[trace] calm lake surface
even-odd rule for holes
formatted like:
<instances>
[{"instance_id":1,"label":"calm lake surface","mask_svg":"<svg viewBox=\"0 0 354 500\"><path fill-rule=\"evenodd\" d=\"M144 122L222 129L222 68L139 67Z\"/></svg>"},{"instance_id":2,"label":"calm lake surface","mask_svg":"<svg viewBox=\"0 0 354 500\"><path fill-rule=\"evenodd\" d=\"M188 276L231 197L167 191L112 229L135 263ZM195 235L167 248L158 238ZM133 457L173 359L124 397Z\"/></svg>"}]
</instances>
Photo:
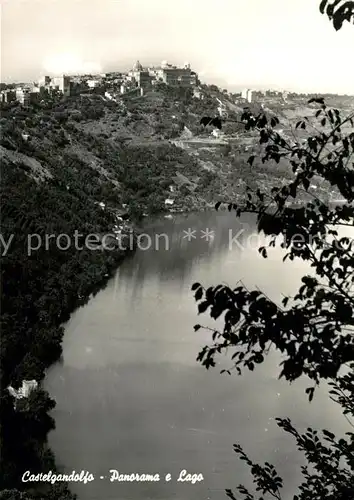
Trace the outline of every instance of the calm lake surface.
<instances>
[{"instance_id":1,"label":"calm lake surface","mask_svg":"<svg viewBox=\"0 0 354 500\"><path fill-rule=\"evenodd\" d=\"M319 391L311 405L303 391L310 384L306 379L292 385L278 380L280 358L274 354L254 372L246 372L241 376L220 375L220 368L231 366L230 357L221 359L221 365L208 371L196 361L197 354L210 339L210 333L200 330L195 333L192 327L197 323L216 326L206 315L199 316L190 286L197 281L208 287L223 282L233 287L240 279L249 287L259 287L280 304L283 294L294 293L306 268L302 262L282 263L281 251L273 248L267 261L258 255L257 248L260 238L251 219L240 222L232 214L211 212L158 220L145 230L151 237L151 249L139 251L124 262L106 288L73 314L67 325L63 345L63 361L50 368L46 380L46 388L57 402L53 415L57 427L48 438L59 465L66 472L86 470L95 475L95 481L88 483L70 483L80 500L135 500L139 499L214 500L226 499L225 488L233 489L239 484L250 485L248 469L233 451L233 443L240 443L253 460L272 462L285 481L284 498L290 499L301 479L302 457L291 438L277 427L273 417L290 417L300 431L310 426L342 433L350 430L338 407L328 399L325 386ZM160 474L161 482L151 483L109 482L111 468L123 473ZM205 481L195 484L176 482L182 469L194 474L202 473ZM209 242L200 237L207 229L215 233ZM185 233L190 227L195 237L188 241ZM141 246L147 248L150 239L141 237ZM167 473L172 475L171 482L164 482Z\"/></svg>"}]
</instances>

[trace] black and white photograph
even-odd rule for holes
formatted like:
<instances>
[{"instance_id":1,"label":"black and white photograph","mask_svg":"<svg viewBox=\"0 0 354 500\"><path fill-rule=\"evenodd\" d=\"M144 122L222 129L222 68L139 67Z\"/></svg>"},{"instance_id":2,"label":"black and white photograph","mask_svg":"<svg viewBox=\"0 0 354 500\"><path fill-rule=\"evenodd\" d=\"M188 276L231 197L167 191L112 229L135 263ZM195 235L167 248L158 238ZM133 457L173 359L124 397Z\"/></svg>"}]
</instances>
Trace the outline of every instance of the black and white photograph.
<instances>
[{"instance_id":1,"label":"black and white photograph","mask_svg":"<svg viewBox=\"0 0 354 500\"><path fill-rule=\"evenodd\" d=\"M0 0L1 63L0 68L0 249L1 253L0 398L0 500L354 500L354 0Z\"/></svg>"}]
</instances>

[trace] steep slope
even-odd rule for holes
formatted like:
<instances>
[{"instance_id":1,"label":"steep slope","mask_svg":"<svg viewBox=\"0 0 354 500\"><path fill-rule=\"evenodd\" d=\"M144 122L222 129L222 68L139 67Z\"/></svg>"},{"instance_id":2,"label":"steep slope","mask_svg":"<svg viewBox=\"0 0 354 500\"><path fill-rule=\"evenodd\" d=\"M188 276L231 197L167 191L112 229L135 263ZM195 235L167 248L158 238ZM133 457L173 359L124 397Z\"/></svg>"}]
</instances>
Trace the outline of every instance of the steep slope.
<instances>
[{"instance_id":1,"label":"steep slope","mask_svg":"<svg viewBox=\"0 0 354 500\"><path fill-rule=\"evenodd\" d=\"M50 102L36 107L24 108L18 105L2 106L0 150L2 166L1 193L2 223L2 261L1 400L2 477L0 487L22 489L26 487L19 479L23 470L31 469L33 473L55 469L54 459L46 445L46 436L54 424L48 413L54 403L44 391L37 391L18 412L14 410L12 398L6 389L9 384L17 388L24 379L42 380L46 368L60 357L63 331L61 324L75 308L83 304L107 279L131 247L118 248L116 242L111 250L102 248L102 237L115 232L119 215L126 211L131 219L167 210L165 200L170 199L169 210L179 211L201 209L212 206L217 200L236 201L243 198L246 184L269 189L275 184L283 183L291 174L287 163L264 165L258 158L252 167L246 162L250 155L261 151L257 134L246 132L239 122L242 106L234 103L230 95L202 86L199 98L188 91L161 86L156 90L139 97L125 96L114 102L105 100L102 96L84 96ZM217 116L220 106L227 108L228 118L221 137L218 131L200 125L201 116ZM298 116L289 104L289 109L279 108L283 132L290 138ZM64 486L42 486L42 498L70 498ZM98 238L94 247L84 244L90 235ZM269 106L269 113L277 113L276 106ZM324 186L316 192L328 193ZM62 495L56 488L63 489Z\"/></svg>"}]
</instances>

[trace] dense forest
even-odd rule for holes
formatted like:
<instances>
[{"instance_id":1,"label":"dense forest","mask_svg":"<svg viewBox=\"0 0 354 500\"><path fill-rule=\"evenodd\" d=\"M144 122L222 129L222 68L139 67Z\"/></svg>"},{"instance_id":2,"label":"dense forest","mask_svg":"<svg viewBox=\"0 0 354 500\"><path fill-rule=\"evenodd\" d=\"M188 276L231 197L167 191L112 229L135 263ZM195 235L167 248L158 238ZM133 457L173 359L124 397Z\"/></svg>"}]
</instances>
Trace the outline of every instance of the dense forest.
<instances>
[{"instance_id":1,"label":"dense forest","mask_svg":"<svg viewBox=\"0 0 354 500\"><path fill-rule=\"evenodd\" d=\"M83 304L90 294L106 280L122 257L122 252L94 251L84 248L80 251L73 246L63 251L53 244L47 249L43 246L28 256L28 235L35 234L44 239L45 234L63 234L72 235L76 229L84 234L108 231L113 222L111 215L97 208L81 189L73 187L69 190L57 179L38 184L13 164L4 162L2 168L1 196L2 200L2 235L5 242L12 238L7 254L2 256L1 379L1 444L2 448L1 461L1 488L22 487L21 478L23 471L30 469L38 472L53 469L54 465L52 454L46 448L46 438L48 431L54 427L54 423L47 413L55 404L43 390L33 392L23 406L14 410L14 401L6 389L9 384L16 388L20 386L23 380L42 380L46 368L60 358L63 329L61 325L75 308ZM52 498L60 498L57 491Z\"/></svg>"}]
</instances>

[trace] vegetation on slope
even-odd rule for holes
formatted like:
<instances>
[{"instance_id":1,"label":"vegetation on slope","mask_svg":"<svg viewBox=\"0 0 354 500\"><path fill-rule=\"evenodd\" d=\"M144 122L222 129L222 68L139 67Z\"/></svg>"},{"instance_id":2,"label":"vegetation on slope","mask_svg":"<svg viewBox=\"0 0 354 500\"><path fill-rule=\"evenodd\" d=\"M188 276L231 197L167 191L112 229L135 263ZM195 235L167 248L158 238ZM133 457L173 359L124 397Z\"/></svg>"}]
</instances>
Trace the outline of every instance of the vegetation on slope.
<instances>
[{"instance_id":1,"label":"vegetation on slope","mask_svg":"<svg viewBox=\"0 0 354 500\"><path fill-rule=\"evenodd\" d=\"M61 356L62 324L75 308L85 303L90 294L104 283L125 253L121 251L93 250L81 245L88 235L110 233L116 221L114 212L125 207L133 219L165 210L165 200L170 194L170 186L174 184L176 196L175 207L181 210L204 209L225 195L229 199L242 197L247 184L256 186L289 177L289 167L275 162L272 166L256 165L256 173L247 162L250 152L257 151L255 134L237 123L237 109L231 107L226 132L233 139L227 147L221 146L213 139L201 147L185 141L180 148L168 141L183 138L186 126L194 137L207 139L212 131L200 125L200 115L217 111L216 96L229 102L230 98L216 88L202 87L205 97L202 101L183 89L172 89L162 85L156 91L140 98L123 98L118 102L110 102L97 95L57 99L26 108L16 104L2 106L0 147L2 158L1 198L2 202L2 255L1 416L1 488L29 488L21 480L23 471L42 472L55 469L52 453L47 448L46 439L55 422L47 415L55 403L42 389L34 393L15 411L12 398L6 388L10 384L17 388L24 379L42 381L46 368ZM70 499L66 485L47 485L35 487L37 498ZM54 242L59 234L69 235L71 243L65 251ZM41 246L28 255L28 237ZM3 492L3 498L21 498L18 492ZM74 241L75 231L79 233L80 251ZM35 491L28 489L24 498L31 498ZM55 235L45 247L46 235ZM10 242L7 253L3 243ZM99 205L100 201L106 205L105 211ZM65 238L60 244L65 248Z\"/></svg>"}]
</instances>

